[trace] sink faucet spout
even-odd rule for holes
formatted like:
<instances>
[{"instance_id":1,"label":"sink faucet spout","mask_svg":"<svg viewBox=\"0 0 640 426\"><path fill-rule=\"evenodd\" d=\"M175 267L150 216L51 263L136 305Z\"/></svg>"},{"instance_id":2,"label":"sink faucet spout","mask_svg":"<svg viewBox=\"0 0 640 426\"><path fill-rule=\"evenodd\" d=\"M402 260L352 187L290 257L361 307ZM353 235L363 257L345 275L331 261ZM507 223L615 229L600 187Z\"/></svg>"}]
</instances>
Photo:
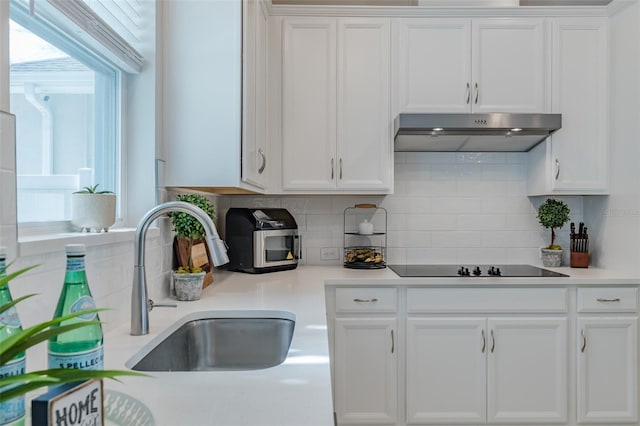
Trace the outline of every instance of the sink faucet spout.
<instances>
[{"instance_id":1,"label":"sink faucet spout","mask_svg":"<svg viewBox=\"0 0 640 426\"><path fill-rule=\"evenodd\" d=\"M209 216L200 208L190 203L179 201L173 201L161 204L148 211L137 225L134 243L134 272L131 305L131 335L145 335L149 333L149 312L153 306L153 302L149 300L144 261L146 232L151 223L161 216L169 212L184 212L192 215L202 224L206 234L206 240L214 266L219 266L229 262L226 244L218 235L215 225Z\"/></svg>"}]
</instances>

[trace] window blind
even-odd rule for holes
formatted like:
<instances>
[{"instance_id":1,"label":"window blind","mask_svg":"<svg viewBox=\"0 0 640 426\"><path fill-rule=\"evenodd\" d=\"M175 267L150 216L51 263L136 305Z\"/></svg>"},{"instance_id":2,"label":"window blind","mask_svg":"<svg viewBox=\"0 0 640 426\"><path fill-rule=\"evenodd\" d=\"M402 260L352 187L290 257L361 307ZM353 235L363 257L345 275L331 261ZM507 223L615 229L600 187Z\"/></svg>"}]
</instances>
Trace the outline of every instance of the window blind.
<instances>
[{"instance_id":1,"label":"window blind","mask_svg":"<svg viewBox=\"0 0 640 426\"><path fill-rule=\"evenodd\" d=\"M143 57L133 46L126 41L124 37L113 28L86 3L81 0L47 0L47 2L88 34L107 50L107 56L113 55L117 64L126 71L131 72L140 72L143 64Z\"/></svg>"},{"instance_id":2,"label":"window blind","mask_svg":"<svg viewBox=\"0 0 640 426\"><path fill-rule=\"evenodd\" d=\"M24 8L28 2L29 13L46 20L55 26L64 30L70 36L81 40L97 53L104 57L122 70L129 73L136 73L140 72L144 63L144 58L134 46L140 39L141 29L140 25L141 17L138 0L89 0L90 4L81 0L13 0L12 4Z\"/></svg>"}]
</instances>

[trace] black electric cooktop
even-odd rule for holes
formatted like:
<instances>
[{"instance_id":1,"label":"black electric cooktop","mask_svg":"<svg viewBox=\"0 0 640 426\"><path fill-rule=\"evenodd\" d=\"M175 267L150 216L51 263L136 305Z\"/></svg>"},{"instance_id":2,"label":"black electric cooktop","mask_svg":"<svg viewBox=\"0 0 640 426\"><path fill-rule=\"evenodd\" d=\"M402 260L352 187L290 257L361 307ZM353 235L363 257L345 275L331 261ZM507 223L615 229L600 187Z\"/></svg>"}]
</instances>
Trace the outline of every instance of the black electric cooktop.
<instances>
[{"instance_id":1,"label":"black electric cooktop","mask_svg":"<svg viewBox=\"0 0 640 426\"><path fill-rule=\"evenodd\" d=\"M388 265L388 267L401 277L567 277L567 275L525 264L493 265L475 265L429 264L427 265Z\"/></svg>"}]
</instances>

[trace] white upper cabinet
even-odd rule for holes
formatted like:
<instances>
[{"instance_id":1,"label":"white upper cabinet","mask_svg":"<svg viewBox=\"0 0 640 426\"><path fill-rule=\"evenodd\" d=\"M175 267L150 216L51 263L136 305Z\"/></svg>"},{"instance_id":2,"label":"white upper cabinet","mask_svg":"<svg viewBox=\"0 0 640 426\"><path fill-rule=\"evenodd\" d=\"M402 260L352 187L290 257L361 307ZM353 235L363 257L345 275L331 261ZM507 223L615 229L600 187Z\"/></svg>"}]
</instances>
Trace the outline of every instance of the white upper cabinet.
<instances>
[{"instance_id":1,"label":"white upper cabinet","mask_svg":"<svg viewBox=\"0 0 640 426\"><path fill-rule=\"evenodd\" d=\"M268 17L266 8L261 0L244 0L243 7L243 102L242 167L241 173L243 181L262 188L266 188L267 180L267 129L266 112L267 100L266 96L267 82L266 62L267 58L267 23Z\"/></svg>"},{"instance_id":2,"label":"white upper cabinet","mask_svg":"<svg viewBox=\"0 0 640 426\"><path fill-rule=\"evenodd\" d=\"M541 18L492 18L472 20L472 72L473 90L471 104L474 112L525 112L532 113L549 111L548 64L548 30L546 20Z\"/></svg>"},{"instance_id":3,"label":"white upper cabinet","mask_svg":"<svg viewBox=\"0 0 640 426\"><path fill-rule=\"evenodd\" d=\"M166 186L195 188L217 192L262 191L259 170L262 164L259 150L263 143L265 121L262 117L265 109L263 74L264 63L259 25L263 24L260 0L245 0L241 2L163 2L165 20L162 28L164 67L163 77L164 105L163 128L167 151ZM243 28L246 32L243 47Z\"/></svg>"},{"instance_id":4,"label":"white upper cabinet","mask_svg":"<svg viewBox=\"0 0 640 426\"><path fill-rule=\"evenodd\" d=\"M552 83L553 87L552 112L562 114L562 127L543 143L534 148L529 154L529 168L528 191L529 195L563 194L568 195L595 194L607 194L609 185L608 100L608 26L606 18L558 18L553 21L553 62Z\"/></svg>"},{"instance_id":5,"label":"white upper cabinet","mask_svg":"<svg viewBox=\"0 0 640 426\"><path fill-rule=\"evenodd\" d=\"M465 19L410 18L400 20L397 30L397 36L395 45L399 63L399 73L394 80L398 86L398 94L401 112L469 112L471 105L471 20Z\"/></svg>"},{"instance_id":6,"label":"white upper cabinet","mask_svg":"<svg viewBox=\"0 0 640 426\"><path fill-rule=\"evenodd\" d=\"M388 192L392 190L392 147L390 100L390 25L388 19L366 18L347 18L341 19L307 17L283 19L282 44L282 187L284 191L338 192L347 191L351 193Z\"/></svg>"},{"instance_id":7,"label":"white upper cabinet","mask_svg":"<svg viewBox=\"0 0 640 426\"><path fill-rule=\"evenodd\" d=\"M337 89L337 148L338 170L336 184L339 189L352 190L390 190L392 154L390 103L390 22L386 19L354 19L338 19L338 53L337 64L338 70Z\"/></svg>"},{"instance_id":8,"label":"white upper cabinet","mask_svg":"<svg viewBox=\"0 0 640 426\"><path fill-rule=\"evenodd\" d=\"M398 102L398 112L545 112L549 110L549 71L548 24L544 18L407 18L398 20L394 33L394 45L397 50L397 75L394 79Z\"/></svg>"},{"instance_id":9,"label":"white upper cabinet","mask_svg":"<svg viewBox=\"0 0 640 426\"><path fill-rule=\"evenodd\" d=\"M283 117L282 140L282 169L283 189L299 190L310 189L335 189L336 148L336 20L319 18L294 18L283 21L282 113Z\"/></svg>"}]
</instances>

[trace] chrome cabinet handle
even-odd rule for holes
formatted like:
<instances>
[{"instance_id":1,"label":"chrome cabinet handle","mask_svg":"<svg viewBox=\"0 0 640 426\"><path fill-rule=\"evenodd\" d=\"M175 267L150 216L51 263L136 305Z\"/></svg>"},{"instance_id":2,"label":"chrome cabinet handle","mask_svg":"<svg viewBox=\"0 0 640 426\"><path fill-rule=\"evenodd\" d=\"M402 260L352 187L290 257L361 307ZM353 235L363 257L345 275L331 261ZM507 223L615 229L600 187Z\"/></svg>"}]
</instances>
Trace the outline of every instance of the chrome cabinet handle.
<instances>
[{"instance_id":1,"label":"chrome cabinet handle","mask_svg":"<svg viewBox=\"0 0 640 426\"><path fill-rule=\"evenodd\" d=\"M342 168L343 161L341 157L339 160L339 179L342 180L343 174L343 166Z\"/></svg>"},{"instance_id":2,"label":"chrome cabinet handle","mask_svg":"<svg viewBox=\"0 0 640 426\"><path fill-rule=\"evenodd\" d=\"M477 81L475 84L475 104L478 104L479 96L479 89Z\"/></svg>"},{"instance_id":3,"label":"chrome cabinet handle","mask_svg":"<svg viewBox=\"0 0 640 426\"><path fill-rule=\"evenodd\" d=\"M583 339L583 343L581 348L581 352L584 353L586 348L587 340L584 330L581 330L581 334Z\"/></svg>"},{"instance_id":4,"label":"chrome cabinet handle","mask_svg":"<svg viewBox=\"0 0 640 426\"><path fill-rule=\"evenodd\" d=\"M468 104L470 103L471 91L470 84L468 81L466 84L466 104Z\"/></svg>"},{"instance_id":5,"label":"chrome cabinet handle","mask_svg":"<svg viewBox=\"0 0 640 426\"><path fill-rule=\"evenodd\" d=\"M491 330L491 338L492 340L491 353L493 353L495 348L495 337L494 332L495 331Z\"/></svg>"},{"instance_id":6,"label":"chrome cabinet handle","mask_svg":"<svg viewBox=\"0 0 640 426\"><path fill-rule=\"evenodd\" d=\"M365 303L371 303L376 302L379 300L376 298L364 299L358 298L353 299L354 302Z\"/></svg>"},{"instance_id":7,"label":"chrome cabinet handle","mask_svg":"<svg viewBox=\"0 0 640 426\"><path fill-rule=\"evenodd\" d=\"M334 158L332 158L331 161L331 180L335 179L334 178Z\"/></svg>"},{"instance_id":8,"label":"chrome cabinet handle","mask_svg":"<svg viewBox=\"0 0 640 426\"><path fill-rule=\"evenodd\" d=\"M559 179L560 171L560 163L558 158L555 159L556 172L555 176L555 180L557 180Z\"/></svg>"},{"instance_id":9,"label":"chrome cabinet handle","mask_svg":"<svg viewBox=\"0 0 640 426\"><path fill-rule=\"evenodd\" d=\"M258 173L261 174L264 172L266 165L266 156L263 150L259 148L258 153L261 155L262 159L262 164L258 170Z\"/></svg>"},{"instance_id":10,"label":"chrome cabinet handle","mask_svg":"<svg viewBox=\"0 0 640 426\"><path fill-rule=\"evenodd\" d=\"M482 340L482 347L481 352L484 353L485 353L486 345L486 340L484 328L481 332Z\"/></svg>"},{"instance_id":11,"label":"chrome cabinet handle","mask_svg":"<svg viewBox=\"0 0 640 426\"><path fill-rule=\"evenodd\" d=\"M394 335L394 331L392 328L391 333L391 340L392 344L391 348L391 352L393 355L395 348L395 342Z\"/></svg>"},{"instance_id":12,"label":"chrome cabinet handle","mask_svg":"<svg viewBox=\"0 0 640 426\"><path fill-rule=\"evenodd\" d=\"M604 298L597 298L596 300L599 302L607 303L614 302L619 302L622 300L619 298L614 298L610 299Z\"/></svg>"}]
</instances>

